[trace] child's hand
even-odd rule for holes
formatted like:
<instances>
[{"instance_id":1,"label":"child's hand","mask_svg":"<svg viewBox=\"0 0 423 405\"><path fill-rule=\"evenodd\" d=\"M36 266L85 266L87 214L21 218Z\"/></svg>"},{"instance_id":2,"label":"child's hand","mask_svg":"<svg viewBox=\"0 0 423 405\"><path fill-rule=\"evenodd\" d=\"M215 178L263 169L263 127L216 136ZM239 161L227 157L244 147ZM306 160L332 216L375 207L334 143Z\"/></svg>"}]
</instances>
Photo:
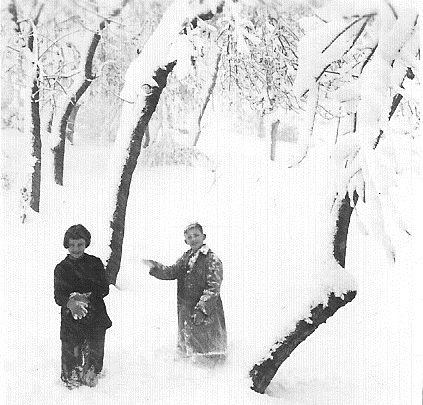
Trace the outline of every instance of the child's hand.
<instances>
[{"instance_id":1,"label":"child's hand","mask_svg":"<svg viewBox=\"0 0 423 405\"><path fill-rule=\"evenodd\" d=\"M89 302L88 298L91 293L86 294L72 293L67 303L67 307L71 312L74 319L81 319L87 315L88 311L87 307L88 307Z\"/></svg>"},{"instance_id":2,"label":"child's hand","mask_svg":"<svg viewBox=\"0 0 423 405\"><path fill-rule=\"evenodd\" d=\"M81 302L89 303L90 296L92 295L92 292L82 293L74 292L70 294L69 298L72 298L78 301L83 301Z\"/></svg>"},{"instance_id":3,"label":"child's hand","mask_svg":"<svg viewBox=\"0 0 423 405\"><path fill-rule=\"evenodd\" d=\"M156 267L158 264L158 262L152 260L148 260L144 259L142 260L144 264L145 265L151 269L152 268Z\"/></svg>"},{"instance_id":4,"label":"child's hand","mask_svg":"<svg viewBox=\"0 0 423 405\"><path fill-rule=\"evenodd\" d=\"M193 321L194 324L198 326L206 323L207 315L205 315L202 311L198 310L194 310Z\"/></svg>"}]
</instances>

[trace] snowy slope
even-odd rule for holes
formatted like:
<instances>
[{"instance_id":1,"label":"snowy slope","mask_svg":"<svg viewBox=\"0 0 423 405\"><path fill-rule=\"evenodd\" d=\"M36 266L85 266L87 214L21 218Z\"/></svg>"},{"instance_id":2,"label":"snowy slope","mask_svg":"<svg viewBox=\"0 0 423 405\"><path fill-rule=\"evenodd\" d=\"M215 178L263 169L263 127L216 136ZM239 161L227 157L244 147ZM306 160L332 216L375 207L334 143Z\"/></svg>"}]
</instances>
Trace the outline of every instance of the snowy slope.
<instances>
[{"instance_id":1,"label":"snowy slope","mask_svg":"<svg viewBox=\"0 0 423 405\"><path fill-rule=\"evenodd\" d=\"M415 319L420 316L416 271L418 257L416 246L422 240L405 239L395 267L390 267L376 241L364 236L353 215L346 267L358 284L358 297L339 312L297 349L279 371L268 390L269 395L259 395L249 389L248 371L282 332L290 328L296 316L304 311L318 283L319 270L314 268L321 255L317 242L321 236L324 195L331 179L323 162L328 152L323 148L312 148L307 159L296 169L286 169L284 163L292 152L292 144L281 143L278 147L278 162L269 162L266 142L243 133L225 133L221 127L204 133L199 146L211 159L196 166L150 167L139 165L134 174L127 214L123 260L116 288L112 287L106 303L114 324L107 334L104 374L97 387L69 391L60 384L59 309L53 301L53 268L67 254L62 245L63 232L73 223L83 223L92 232L93 240L87 253L100 254L99 240L108 232L104 219L107 208L107 166L111 146L99 144L82 144L67 148L64 187L59 189L48 178L48 156L44 156L44 176L42 213L30 215L27 224L19 224L15 197L19 174L19 136L5 131L3 146L8 153L5 165L11 179L10 189L4 192L6 208L10 214L5 223L4 265L6 318L4 359L6 378L6 403L15 404L203 404L241 404L328 405L413 404L421 401L420 346ZM186 249L182 234L183 226L192 219L203 223L209 245L224 262L222 296L227 320L230 354L225 366L210 370L173 358L176 335L176 283L155 280L140 261L145 257L171 264Z\"/></svg>"}]
</instances>

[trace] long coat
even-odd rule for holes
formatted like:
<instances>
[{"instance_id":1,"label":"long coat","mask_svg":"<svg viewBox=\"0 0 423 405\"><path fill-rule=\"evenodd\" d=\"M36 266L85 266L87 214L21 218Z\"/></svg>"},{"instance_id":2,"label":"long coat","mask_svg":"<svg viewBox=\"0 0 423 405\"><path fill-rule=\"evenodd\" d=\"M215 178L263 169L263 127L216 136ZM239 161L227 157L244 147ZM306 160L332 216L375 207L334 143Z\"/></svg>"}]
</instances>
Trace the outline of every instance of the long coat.
<instances>
[{"instance_id":1,"label":"long coat","mask_svg":"<svg viewBox=\"0 0 423 405\"><path fill-rule=\"evenodd\" d=\"M165 266L156 262L150 270L150 274L159 279L168 280L177 279L178 342L178 346L180 350L188 355L221 355L226 353L227 347L227 338L224 313L220 293L220 289L223 276L222 264L218 257L204 244L194 255L191 249L183 254L173 266ZM203 312L206 316L206 322L197 326L193 322L193 315L195 310Z\"/></svg>"},{"instance_id":2,"label":"long coat","mask_svg":"<svg viewBox=\"0 0 423 405\"><path fill-rule=\"evenodd\" d=\"M112 323L107 313L105 304L103 298L109 294L109 286L106 279L105 270L102 261L97 257L85 253L79 259L73 259L69 255L61 262L56 267L54 271L54 298L57 305L61 306L61 318L60 339L67 341L78 341L88 338L94 339L103 334L107 328L111 327ZM69 297L72 292L86 293L91 292L89 299L88 312L84 318L75 320L72 316L71 311L67 308L67 304Z\"/></svg>"}]
</instances>

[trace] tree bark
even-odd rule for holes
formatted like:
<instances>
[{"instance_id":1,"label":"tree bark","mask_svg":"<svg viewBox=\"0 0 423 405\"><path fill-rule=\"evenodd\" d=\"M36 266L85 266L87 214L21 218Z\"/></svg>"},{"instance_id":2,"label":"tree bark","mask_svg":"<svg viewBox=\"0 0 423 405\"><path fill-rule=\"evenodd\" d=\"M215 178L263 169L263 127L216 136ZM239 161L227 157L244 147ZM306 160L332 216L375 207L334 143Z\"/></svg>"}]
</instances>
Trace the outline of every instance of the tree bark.
<instances>
[{"instance_id":1,"label":"tree bark","mask_svg":"<svg viewBox=\"0 0 423 405\"><path fill-rule=\"evenodd\" d=\"M213 92L216 85L219 68L220 61L221 59L221 52L219 52L216 59L215 68L210 86L208 90L207 95L204 102L198 118L197 125L197 133L194 141L193 146L197 146L198 141L201 134L201 122L205 112L207 106L211 98L211 96Z\"/></svg>"},{"instance_id":2,"label":"tree bark","mask_svg":"<svg viewBox=\"0 0 423 405\"><path fill-rule=\"evenodd\" d=\"M22 190L23 200L24 206L29 198L29 205L35 212L39 212L40 202L41 176L41 127L40 118L39 95L39 77L40 71L39 66L34 66L34 62L30 61L31 73L25 72L31 75L29 78L31 84L29 116L27 111L25 118L31 120L26 127L31 138L31 155L34 159L33 167L31 176L29 193L25 185ZM27 40L26 45L33 56L35 61L39 56L35 53L34 44L35 38L34 31L43 8L44 4L39 7L35 17L32 21L30 33L26 35L22 32L18 15L18 9L14 0L8 5L8 9L16 26L15 28L16 32L24 37L27 36ZM23 222L27 214L23 213Z\"/></svg>"},{"instance_id":3,"label":"tree bark","mask_svg":"<svg viewBox=\"0 0 423 405\"><path fill-rule=\"evenodd\" d=\"M40 109L39 104L39 88L38 84L39 74L39 69L38 66L36 76L33 81L31 100L32 139L32 151L31 153L35 160L34 167L31 178L31 183L30 206L35 212L39 212L40 205L41 189L41 150L42 146L41 137Z\"/></svg>"},{"instance_id":4,"label":"tree bark","mask_svg":"<svg viewBox=\"0 0 423 405\"><path fill-rule=\"evenodd\" d=\"M92 64L95 52L101 38L101 31L105 28L106 22L102 21L99 26L99 30L94 34L86 56L84 72L84 79L82 83L71 97L64 110L64 113L60 119L59 135L60 139L59 143L52 149L54 160L54 179L57 185L63 185L64 160L65 152L65 148L66 130L68 125L68 121L72 111L76 106L78 101L88 88L95 78L92 72Z\"/></svg>"},{"instance_id":5,"label":"tree bark","mask_svg":"<svg viewBox=\"0 0 423 405\"><path fill-rule=\"evenodd\" d=\"M124 238L126 209L132 177L142 145L143 138L150 119L157 106L161 94L166 84L169 73L173 70L176 60L168 61L163 68L163 62L152 68L148 68L152 79L158 84L153 86L146 84L134 84L133 79L135 74L143 76L146 72L137 69L144 69L138 65L139 58L154 58L157 52L156 40L160 40L164 49L168 49L174 40L174 35L180 35L183 31L187 24L187 19L191 17L192 12L198 10L196 15L203 20L212 18L215 14L211 12L201 13L208 6L203 4L203 0L191 3L188 8L183 2L173 2L165 13L167 18L163 18L153 34L144 46L143 50L130 66L128 70L132 79L126 81L122 92L128 91L129 95L126 99L133 104L139 103L136 109L141 108L141 112L136 111L136 117L140 116L136 125L130 136L129 144L125 151L126 157L117 182L116 200L110 222L111 234L109 255L106 261L106 273L110 284L116 284L117 276L120 269L123 242ZM168 16L173 19L177 18L177 24L168 25ZM216 10L217 14L222 11L221 5ZM135 94L134 100L131 93L135 88ZM190 22L196 25L196 18ZM121 132L126 136L125 127ZM130 129L134 121L130 121ZM138 70L133 72L131 68Z\"/></svg>"},{"instance_id":6,"label":"tree bark","mask_svg":"<svg viewBox=\"0 0 423 405\"><path fill-rule=\"evenodd\" d=\"M252 380L252 389L257 392L263 394L281 365L291 354L293 350L309 336L323 323L329 318L334 315L336 311L344 306L355 298L357 291L347 291L339 297L333 293L328 294L328 299L326 305L320 304L311 309L311 317L306 319L302 319L297 322L294 330L290 334L274 344L270 350L268 356L254 365L250 372L250 376ZM344 198L339 202L339 196L334 206L338 211L336 217L335 230L332 243L333 247L333 256L342 268L345 268L345 261L348 231L352 210L349 197L347 193ZM358 194L354 192L353 200L356 203L358 199Z\"/></svg>"},{"instance_id":7,"label":"tree bark","mask_svg":"<svg viewBox=\"0 0 423 405\"><path fill-rule=\"evenodd\" d=\"M96 76L92 72L92 64L95 53L101 37L101 33L110 20L107 18L100 23L97 31L93 36L85 59L84 74L84 79L73 95L71 97L64 110L63 116L58 118L60 119L59 136L60 140L56 146L52 149L54 164L54 176L55 182L59 185L63 185L64 160L65 152L65 147L66 131L71 113L76 106L78 101L88 88ZM115 17L119 15L124 7L128 4L129 0L122 0L122 4L111 12L110 17Z\"/></svg>"},{"instance_id":8,"label":"tree bark","mask_svg":"<svg viewBox=\"0 0 423 405\"><path fill-rule=\"evenodd\" d=\"M276 154L277 134L278 127L280 123L280 122L278 119L277 121L272 123L271 130L271 144L270 159L273 161L275 161Z\"/></svg>"},{"instance_id":9,"label":"tree bark","mask_svg":"<svg viewBox=\"0 0 423 405\"><path fill-rule=\"evenodd\" d=\"M350 200L348 192L343 199L339 208L337 221L336 222L336 229L333 241L333 255L335 259L339 264L343 268L345 268L345 262L347 242L348 231L349 227L350 219L353 209L350 204ZM353 200L355 205L358 200L358 195L356 191L354 191Z\"/></svg>"},{"instance_id":10,"label":"tree bark","mask_svg":"<svg viewBox=\"0 0 423 405\"><path fill-rule=\"evenodd\" d=\"M73 143L73 139L75 127L76 117L79 109L81 105L80 104L76 104L73 108L70 114L66 131L66 137L69 141L72 145Z\"/></svg>"},{"instance_id":11,"label":"tree bark","mask_svg":"<svg viewBox=\"0 0 423 405\"><path fill-rule=\"evenodd\" d=\"M311 317L306 320L300 320L296 325L295 330L281 341L276 342L275 348L270 351L269 357L254 366L250 372L250 376L253 382L252 389L257 392L263 394L282 363L288 358L294 349L317 329L319 325L326 322L329 317L333 316L336 311L354 299L356 295L356 291L349 291L341 297L337 297L334 293L330 294L326 305L320 304L311 310Z\"/></svg>"},{"instance_id":12,"label":"tree bark","mask_svg":"<svg viewBox=\"0 0 423 405\"><path fill-rule=\"evenodd\" d=\"M33 79L31 91L31 154L34 158L34 167L31 178L30 206L35 212L39 212L40 202L41 176L41 149L42 145L41 138L40 108L39 99L39 78L40 70L38 66L35 69L35 73ZM28 47L32 54L34 51L34 32L32 31L28 39Z\"/></svg>"},{"instance_id":13,"label":"tree bark","mask_svg":"<svg viewBox=\"0 0 423 405\"><path fill-rule=\"evenodd\" d=\"M144 137L142 142L142 146L143 148L147 148L149 146L150 142L150 133L149 126L148 124L145 130Z\"/></svg>"},{"instance_id":14,"label":"tree bark","mask_svg":"<svg viewBox=\"0 0 423 405\"><path fill-rule=\"evenodd\" d=\"M145 107L131 136L128 155L123 167L118 187L117 196L117 200L110 226L112 230L112 234L110 242L111 253L106 266L106 273L110 284L115 284L120 267L125 227L125 222L126 210L132 177L142 145L142 140L150 119L157 106L162 91L166 85L168 76L177 62L171 62L164 67L156 70L153 79L158 83L155 87L147 86L151 92L146 96L146 102Z\"/></svg>"},{"instance_id":15,"label":"tree bark","mask_svg":"<svg viewBox=\"0 0 423 405\"><path fill-rule=\"evenodd\" d=\"M60 121L58 133L53 134L59 136L59 141L56 146L52 148L54 167L54 177L56 184L63 185L64 160L65 152L65 141L67 133L68 122L72 112L77 105L78 101L82 96L95 78L92 72L92 64L95 53L101 37L101 32L110 21L111 20L107 18L101 22L97 31L93 36L85 59L84 74L84 79L79 87L74 92L64 110L60 109L63 113L62 117L56 118ZM124 7L128 4L129 0L123 0L120 6L115 9L111 12L110 17L115 17L119 15ZM53 111L51 121L56 121L54 110ZM53 127L52 126L50 121L49 123L49 128Z\"/></svg>"}]
</instances>

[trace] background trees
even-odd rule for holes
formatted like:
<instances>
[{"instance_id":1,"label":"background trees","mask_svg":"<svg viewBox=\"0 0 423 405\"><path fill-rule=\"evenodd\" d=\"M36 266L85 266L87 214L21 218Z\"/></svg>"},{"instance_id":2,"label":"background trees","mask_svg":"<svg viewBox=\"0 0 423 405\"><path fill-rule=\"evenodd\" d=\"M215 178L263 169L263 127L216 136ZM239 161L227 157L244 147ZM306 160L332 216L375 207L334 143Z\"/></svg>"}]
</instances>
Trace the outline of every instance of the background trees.
<instances>
[{"instance_id":1,"label":"background trees","mask_svg":"<svg viewBox=\"0 0 423 405\"><path fill-rule=\"evenodd\" d=\"M30 3L13 0L2 8L2 28L4 33L2 58L5 63L2 78L9 91L5 92L2 98L2 122L9 127L25 128L32 143L30 154L35 159L35 163L28 157L28 171L31 178L22 185L22 217L26 218L27 206L38 212L40 203L41 159L41 138L44 138L45 146L51 148L54 158L54 181L62 186L65 144L65 137L72 126L72 131L83 132L89 127L88 136L97 125L89 125L79 131L77 116L81 103L87 103L88 111L82 109L82 113L97 119L92 109L96 98L101 97L101 91L107 82L108 94L113 94L114 100L118 99L115 83L119 83L119 76L111 79L111 73L118 71L119 64L125 66L127 58L106 59L104 49L108 49L109 56L115 56L111 50L121 38L112 35L113 40L103 47L103 53L98 57L94 57L102 35L110 23L120 26L125 25L117 19L129 1L118 1L107 6L95 2L88 4L76 1L71 4L59 1L45 3L41 0ZM126 42L132 44L124 51L135 53L142 36L137 25ZM85 99L81 98L92 83L99 76L103 76L100 86ZM139 16L141 12L139 8L131 7L138 11L134 14L127 13L126 18ZM142 29L148 32L148 25ZM97 94L91 102L93 94Z\"/></svg>"},{"instance_id":2,"label":"background trees","mask_svg":"<svg viewBox=\"0 0 423 405\"><path fill-rule=\"evenodd\" d=\"M341 268L345 268L345 259L349 221L353 209L362 209L357 200L370 207L371 214L367 225L368 232L375 234L391 259L395 261L396 250L394 236L388 232L390 222L395 221L397 231L411 235L398 210L392 209L394 204L392 188L395 184L394 164L379 148L379 143L388 141L389 128L388 123L398 105L396 91L402 92L401 87L405 81L413 77L408 70L415 68L419 45L417 37L418 10L394 2L387 6L374 4L358 10L356 6L339 2L333 2L316 10L322 20L301 39L299 50L299 70L296 77L295 89L298 96L308 95L309 133L303 133L303 158L310 147L320 97L337 90L339 101L347 103L346 111L354 116L354 120L334 142L332 155L333 173L340 172L339 177L334 179L334 188L329 196L332 226L323 242ZM339 308L354 299L357 291L347 289L337 292L329 291L326 300L316 306L310 305L311 313L309 318L300 320L293 331L276 343L267 357L260 361L252 370L253 389L262 393L278 368L296 346ZM319 266L331 266L330 262Z\"/></svg>"},{"instance_id":3,"label":"background trees","mask_svg":"<svg viewBox=\"0 0 423 405\"><path fill-rule=\"evenodd\" d=\"M101 38L101 33L105 29L106 25L119 15L128 2L128 0L123 0L122 3L115 8L107 12L106 16L96 15L101 11L98 5L91 5L91 9L86 10L89 17L85 23L90 27L78 40L79 50L79 64L72 84L69 89L59 96L55 110L52 115L52 124L51 126L52 138L56 142L52 149L54 157L54 177L57 184L63 185L63 168L64 162L65 140L68 121L79 100L96 77L92 69L94 56ZM91 29L90 25L94 26Z\"/></svg>"},{"instance_id":4,"label":"background trees","mask_svg":"<svg viewBox=\"0 0 423 405\"><path fill-rule=\"evenodd\" d=\"M110 251L107 255L107 261L106 270L110 283L115 284L119 272L125 228L126 209L132 177L141 148L141 143L151 117L156 108L163 90L166 85L168 76L179 61L184 67L191 62L185 58L191 54L184 53L181 58L177 44L186 41L184 30L188 31L187 24L197 17L211 18L220 6L220 0L205 6L200 3L194 3L188 7L184 1L175 1L166 11L158 26L143 48L138 57L132 62L127 71L121 97L124 101L120 123L112 154L112 164L109 176L112 186L111 204L112 210L110 221L111 234L110 245Z\"/></svg>"},{"instance_id":5,"label":"background trees","mask_svg":"<svg viewBox=\"0 0 423 405\"><path fill-rule=\"evenodd\" d=\"M9 16L14 25L14 31L19 37L14 41L18 48L10 48L18 53L18 60L21 65L21 70L24 81L24 110L27 118L24 123L24 132L29 141L28 149L31 157L28 156L27 166L24 170L26 173L26 179L20 190L21 196L22 211L21 216L22 222L25 222L27 209L30 208L39 213L40 195L41 171L41 137L39 101L40 95L39 83L40 69L37 63L40 53L37 27L43 7L35 2L25 18L20 17L16 2L12 1L8 6Z\"/></svg>"}]
</instances>

